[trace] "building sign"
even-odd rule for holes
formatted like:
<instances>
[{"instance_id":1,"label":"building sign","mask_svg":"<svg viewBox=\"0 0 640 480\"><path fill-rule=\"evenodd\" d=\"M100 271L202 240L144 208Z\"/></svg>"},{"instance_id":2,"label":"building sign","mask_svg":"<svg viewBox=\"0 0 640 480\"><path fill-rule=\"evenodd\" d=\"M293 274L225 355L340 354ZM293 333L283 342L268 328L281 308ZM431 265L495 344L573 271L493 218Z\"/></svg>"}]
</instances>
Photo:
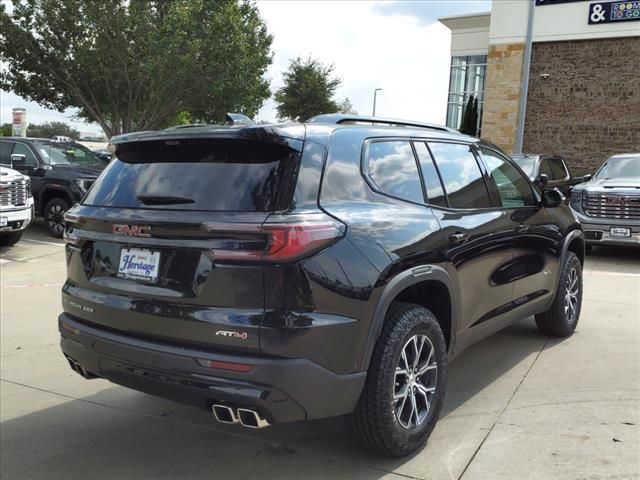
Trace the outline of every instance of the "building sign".
<instances>
[{"instance_id":1,"label":"building sign","mask_svg":"<svg viewBox=\"0 0 640 480\"><path fill-rule=\"evenodd\" d=\"M599 2L590 4L589 9L588 24L611 23L625 21L640 21L640 0L626 0L628 1Z\"/></svg>"},{"instance_id":2,"label":"building sign","mask_svg":"<svg viewBox=\"0 0 640 480\"><path fill-rule=\"evenodd\" d=\"M27 126L26 119L26 110L23 108L12 108L12 135L26 137L26 130Z\"/></svg>"},{"instance_id":3,"label":"building sign","mask_svg":"<svg viewBox=\"0 0 640 480\"><path fill-rule=\"evenodd\" d=\"M582 2L589 1L587 0L535 0L535 5L537 6L550 5L566 3Z\"/></svg>"}]
</instances>

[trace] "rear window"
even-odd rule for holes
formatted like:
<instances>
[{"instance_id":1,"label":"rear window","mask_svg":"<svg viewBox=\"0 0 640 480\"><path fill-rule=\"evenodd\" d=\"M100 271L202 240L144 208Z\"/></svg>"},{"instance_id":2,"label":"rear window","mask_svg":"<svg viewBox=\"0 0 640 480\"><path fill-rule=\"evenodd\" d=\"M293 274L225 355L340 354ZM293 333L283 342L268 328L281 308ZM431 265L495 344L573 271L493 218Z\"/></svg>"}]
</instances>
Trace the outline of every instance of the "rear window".
<instances>
[{"instance_id":1,"label":"rear window","mask_svg":"<svg viewBox=\"0 0 640 480\"><path fill-rule=\"evenodd\" d=\"M85 205L127 208L215 211L276 211L286 209L291 202L299 158L299 153L287 147L267 142L228 140L190 140L184 141L142 142L123 145L117 152L117 159L111 162L90 190L83 201Z\"/></svg>"}]
</instances>

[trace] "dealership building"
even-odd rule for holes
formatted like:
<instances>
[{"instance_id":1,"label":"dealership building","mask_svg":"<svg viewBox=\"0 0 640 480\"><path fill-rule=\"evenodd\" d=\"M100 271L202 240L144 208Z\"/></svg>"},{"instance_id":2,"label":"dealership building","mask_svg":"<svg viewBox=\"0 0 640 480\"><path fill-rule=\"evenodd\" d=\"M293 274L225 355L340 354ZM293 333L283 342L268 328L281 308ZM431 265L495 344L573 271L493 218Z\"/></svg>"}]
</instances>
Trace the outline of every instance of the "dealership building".
<instances>
[{"instance_id":1,"label":"dealership building","mask_svg":"<svg viewBox=\"0 0 640 480\"><path fill-rule=\"evenodd\" d=\"M613 154L640 150L640 0L622 1L564 0L492 0L492 11L488 13L441 18L440 22L451 30L451 67L447 117L447 125L459 129L467 100L473 95L478 101L478 129L480 136L495 143L511 153L521 150L526 153L553 153L563 155L576 172L593 171L604 159Z\"/></svg>"}]
</instances>

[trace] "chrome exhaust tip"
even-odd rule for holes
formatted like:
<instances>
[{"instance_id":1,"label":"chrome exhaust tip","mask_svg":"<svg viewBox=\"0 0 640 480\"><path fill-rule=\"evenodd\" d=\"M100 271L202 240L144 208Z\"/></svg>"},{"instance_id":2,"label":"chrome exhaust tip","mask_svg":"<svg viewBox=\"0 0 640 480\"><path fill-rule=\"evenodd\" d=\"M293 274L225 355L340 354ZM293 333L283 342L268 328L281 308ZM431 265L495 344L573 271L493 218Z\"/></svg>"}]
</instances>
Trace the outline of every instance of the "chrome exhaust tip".
<instances>
[{"instance_id":1,"label":"chrome exhaust tip","mask_svg":"<svg viewBox=\"0 0 640 480\"><path fill-rule=\"evenodd\" d=\"M230 424L235 424L240 422L240 421L233 408L226 405L214 404L211 408L214 415L217 421L221 423Z\"/></svg>"},{"instance_id":2,"label":"chrome exhaust tip","mask_svg":"<svg viewBox=\"0 0 640 480\"><path fill-rule=\"evenodd\" d=\"M270 425L269 421L261 417L256 411L248 409L242 408L238 408L237 412L241 425L245 427L250 428L258 429L266 427Z\"/></svg>"}]
</instances>

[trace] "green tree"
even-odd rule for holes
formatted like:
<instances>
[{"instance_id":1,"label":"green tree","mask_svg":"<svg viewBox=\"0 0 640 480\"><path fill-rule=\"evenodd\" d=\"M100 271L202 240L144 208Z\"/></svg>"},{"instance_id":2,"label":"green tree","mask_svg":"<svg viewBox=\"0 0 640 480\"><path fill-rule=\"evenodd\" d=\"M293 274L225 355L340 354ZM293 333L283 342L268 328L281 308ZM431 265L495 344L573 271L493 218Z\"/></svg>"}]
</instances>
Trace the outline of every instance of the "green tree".
<instances>
[{"instance_id":1,"label":"green tree","mask_svg":"<svg viewBox=\"0 0 640 480\"><path fill-rule=\"evenodd\" d=\"M0 74L0 88L10 90L41 105L61 111L69 107L79 109L79 118L97 122L108 136L130 131L163 128L187 111L193 121L223 121L226 111L238 111L253 117L270 93L268 83L263 77L271 61L271 38L255 4L247 0L12 0L13 9L0 2L0 60L7 65Z\"/></svg>"},{"instance_id":2,"label":"green tree","mask_svg":"<svg viewBox=\"0 0 640 480\"><path fill-rule=\"evenodd\" d=\"M78 140L80 136L80 132L63 122L54 121L46 123L40 125L36 124L29 124L27 130L27 137L51 138L54 136L66 136Z\"/></svg>"},{"instance_id":3,"label":"green tree","mask_svg":"<svg viewBox=\"0 0 640 480\"><path fill-rule=\"evenodd\" d=\"M357 115L358 113L354 108L349 98L347 96L343 101L338 103L338 110L336 110L340 113Z\"/></svg>"},{"instance_id":4,"label":"green tree","mask_svg":"<svg viewBox=\"0 0 640 480\"><path fill-rule=\"evenodd\" d=\"M0 136L12 136L12 124L10 123L6 123L1 125L1 129Z\"/></svg>"},{"instance_id":5,"label":"green tree","mask_svg":"<svg viewBox=\"0 0 640 480\"><path fill-rule=\"evenodd\" d=\"M341 85L341 80L334 76L334 66L326 66L316 60L310 58L304 61L299 57L290 61L289 69L283 73L284 86L275 93L276 107L279 119L287 119L295 121L303 121L318 114L333 113L343 110L352 110L351 102L347 99L340 103L333 99L335 91Z\"/></svg>"},{"instance_id":6,"label":"green tree","mask_svg":"<svg viewBox=\"0 0 640 480\"><path fill-rule=\"evenodd\" d=\"M478 132L478 108L477 99L474 95L470 95L468 99L461 121L461 125L459 131L462 133L474 136L476 136Z\"/></svg>"}]
</instances>

